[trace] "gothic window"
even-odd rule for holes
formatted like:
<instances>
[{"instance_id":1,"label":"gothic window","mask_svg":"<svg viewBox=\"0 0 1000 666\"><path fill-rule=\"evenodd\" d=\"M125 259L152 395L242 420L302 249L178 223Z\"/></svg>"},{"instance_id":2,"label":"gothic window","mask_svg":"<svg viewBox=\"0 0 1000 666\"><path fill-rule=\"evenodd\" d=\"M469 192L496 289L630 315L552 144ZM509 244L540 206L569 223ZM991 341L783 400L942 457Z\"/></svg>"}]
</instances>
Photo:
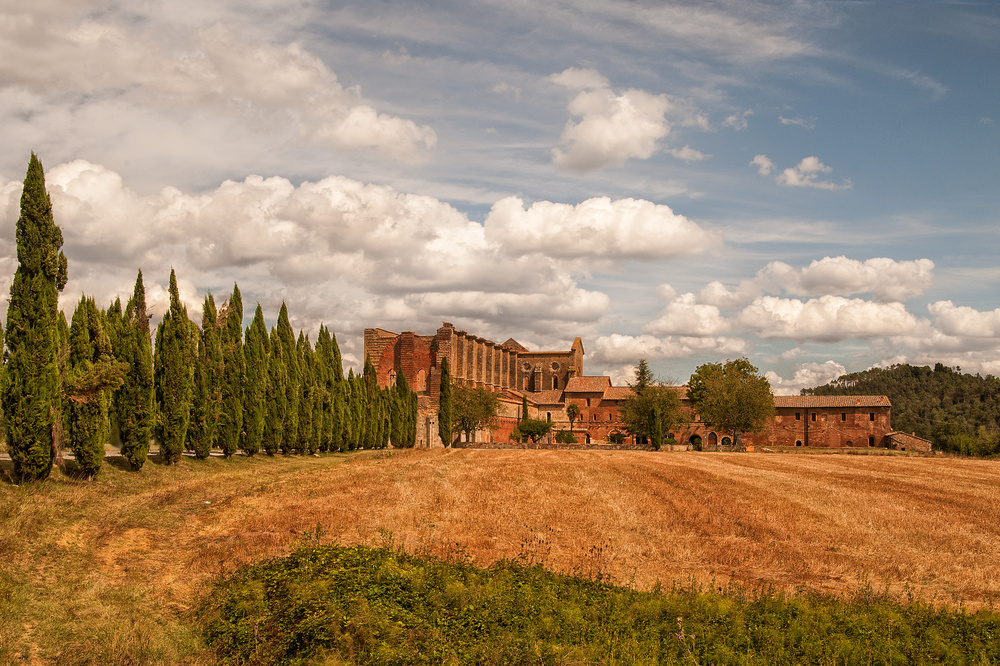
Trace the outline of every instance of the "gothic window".
<instances>
[{"instance_id":1,"label":"gothic window","mask_svg":"<svg viewBox=\"0 0 1000 666\"><path fill-rule=\"evenodd\" d=\"M558 383L559 385L559 381L557 377L553 377L552 380L552 386L553 390L555 390L559 388Z\"/></svg>"}]
</instances>

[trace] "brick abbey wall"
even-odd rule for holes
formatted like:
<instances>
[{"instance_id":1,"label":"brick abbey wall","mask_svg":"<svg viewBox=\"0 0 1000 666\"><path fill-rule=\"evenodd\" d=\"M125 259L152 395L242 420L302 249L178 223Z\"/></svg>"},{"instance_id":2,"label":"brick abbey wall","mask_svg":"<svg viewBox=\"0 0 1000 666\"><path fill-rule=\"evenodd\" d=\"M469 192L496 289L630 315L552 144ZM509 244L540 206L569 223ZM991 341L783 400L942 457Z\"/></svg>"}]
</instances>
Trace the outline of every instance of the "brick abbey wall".
<instances>
[{"instance_id":1,"label":"brick abbey wall","mask_svg":"<svg viewBox=\"0 0 1000 666\"><path fill-rule=\"evenodd\" d=\"M628 449L650 448L628 434L620 418L621 408L631 391L626 387L613 387L607 377L588 377L583 374L583 344L578 337L568 351L529 351L512 339L500 344L457 329L446 321L434 335L422 336L409 331L398 334L375 328L365 330L364 351L376 367L378 384L384 388L393 384L397 372L404 372L412 389L420 393L417 446L443 446L437 433L437 410L442 360L448 358L453 382L485 388L497 393L502 406L496 429L476 433L473 442L455 442L460 446L508 447L510 434L517 424L523 395L527 397L530 417L552 421L553 435L535 447L608 447L613 435L625 435L625 442L615 448ZM908 436L892 438L889 400L883 396L776 396L776 414L763 432L741 435L742 443L750 450L766 447L884 447L929 450L929 442ZM681 448L693 447L713 450L727 446L730 435L699 421L687 406L692 421L670 432ZM571 431L578 440L578 445L553 445L554 432ZM576 404L580 415L571 423L566 409L569 404ZM686 389L677 387L682 403L686 403Z\"/></svg>"}]
</instances>

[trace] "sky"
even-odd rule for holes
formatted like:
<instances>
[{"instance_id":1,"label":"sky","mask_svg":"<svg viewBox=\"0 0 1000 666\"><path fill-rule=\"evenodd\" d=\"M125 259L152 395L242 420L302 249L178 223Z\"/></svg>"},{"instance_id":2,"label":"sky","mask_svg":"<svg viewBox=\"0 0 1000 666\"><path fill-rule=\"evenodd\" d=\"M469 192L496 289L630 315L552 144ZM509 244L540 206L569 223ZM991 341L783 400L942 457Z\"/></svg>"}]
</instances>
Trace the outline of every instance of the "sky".
<instances>
[{"instance_id":1,"label":"sky","mask_svg":"<svg viewBox=\"0 0 1000 666\"><path fill-rule=\"evenodd\" d=\"M1000 2L796 0L692 2L554 0L548 2L201 0L6 0L0 10L0 290L7 291L16 267L15 231L21 186L31 151L40 157L71 271L59 304L68 318L83 293L107 304L129 295L140 268L154 315L166 310L168 275L174 268L189 314L197 323L208 291L221 303L239 283L248 323L258 302L271 325L285 301L294 327L314 336L321 322L335 332L348 364L359 366L364 327L431 334L444 322L497 342L513 337L530 349L567 349L577 335L584 341L586 374L608 374L621 385L642 357L663 381L685 382L698 365L746 356L783 395L877 365L942 363L966 372L1000 375L1000 126Z\"/></svg>"}]
</instances>

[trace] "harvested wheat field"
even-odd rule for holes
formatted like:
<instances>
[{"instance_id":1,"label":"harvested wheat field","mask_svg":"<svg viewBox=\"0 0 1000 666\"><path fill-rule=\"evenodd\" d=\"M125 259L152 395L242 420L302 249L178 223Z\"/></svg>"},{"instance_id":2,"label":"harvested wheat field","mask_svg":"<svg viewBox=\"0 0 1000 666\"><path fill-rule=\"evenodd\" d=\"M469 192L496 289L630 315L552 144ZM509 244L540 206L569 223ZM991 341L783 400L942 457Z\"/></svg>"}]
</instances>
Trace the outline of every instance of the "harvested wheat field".
<instances>
[{"instance_id":1,"label":"harvested wheat field","mask_svg":"<svg viewBox=\"0 0 1000 666\"><path fill-rule=\"evenodd\" d=\"M387 458L360 456L343 465L309 477L300 487L262 483L261 492L227 499L221 515L203 518L191 544L199 551L192 568L206 570L219 560L251 558L280 549L293 535L319 525L331 539L346 544L377 540L387 532L407 551L448 552L458 548L483 565L502 558L528 557L560 572L600 573L644 589L658 581L744 581L842 592L864 582L900 592L907 588L923 599L980 604L1000 597L1000 468L992 461L880 456L554 451L438 451L398 452Z\"/></svg>"},{"instance_id":2,"label":"harvested wheat field","mask_svg":"<svg viewBox=\"0 0 1000 666\"><path fill-rule=\"evenodd\" d=\"M112 632L124 615L181 616L204 594L210 581L246 562L285 552L319 526L323 538L344 544L379 543L390 537L405 550L445 554L463 553L481 565L503 558L525 558L561 572L598 573L640 588L673 581L723 584L730 580L847 593L865 584L937 603L977 607L1000 599L1000 465L991 461L930 457L774 454L561 451L407 450L310 457L185 461L177 469L148 464L139 474L110 468L90 484L58 476L36 487L0 486L0 575L15 586L3 591L13 613L0 621L6 631L24 629L24 643L60 662L93 631L72 628L81 621ZM150 642L198 644L182 623L161 620Z\"/></svg>"}]
</instances>

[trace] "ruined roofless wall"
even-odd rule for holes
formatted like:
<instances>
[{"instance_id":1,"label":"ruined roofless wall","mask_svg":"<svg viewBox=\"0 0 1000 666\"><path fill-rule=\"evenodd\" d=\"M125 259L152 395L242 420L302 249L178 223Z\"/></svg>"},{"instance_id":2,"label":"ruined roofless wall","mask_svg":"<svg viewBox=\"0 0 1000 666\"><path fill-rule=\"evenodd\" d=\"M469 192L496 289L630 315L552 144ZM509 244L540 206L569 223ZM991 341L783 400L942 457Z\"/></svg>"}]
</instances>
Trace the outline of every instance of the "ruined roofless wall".
<instances>
[{"instance_id":1,"label":"ruined roofless wall","mask_svg":"<svg viewBox=\"0 0 1000 666\"><path fill-rule=\"evenodd\" d=\"M395 371L403 371L413 391L427 394L436 402L440 389L441 360L448 357L452 381L465 381L473 386L499 391L516 386L517 351L457 329L446 321L434 336L421 336L409 331L398 334L380 329L365 329L365 353L376 367L378 386L387 387L395 381Z\"/></svg>"}]
</instances>

